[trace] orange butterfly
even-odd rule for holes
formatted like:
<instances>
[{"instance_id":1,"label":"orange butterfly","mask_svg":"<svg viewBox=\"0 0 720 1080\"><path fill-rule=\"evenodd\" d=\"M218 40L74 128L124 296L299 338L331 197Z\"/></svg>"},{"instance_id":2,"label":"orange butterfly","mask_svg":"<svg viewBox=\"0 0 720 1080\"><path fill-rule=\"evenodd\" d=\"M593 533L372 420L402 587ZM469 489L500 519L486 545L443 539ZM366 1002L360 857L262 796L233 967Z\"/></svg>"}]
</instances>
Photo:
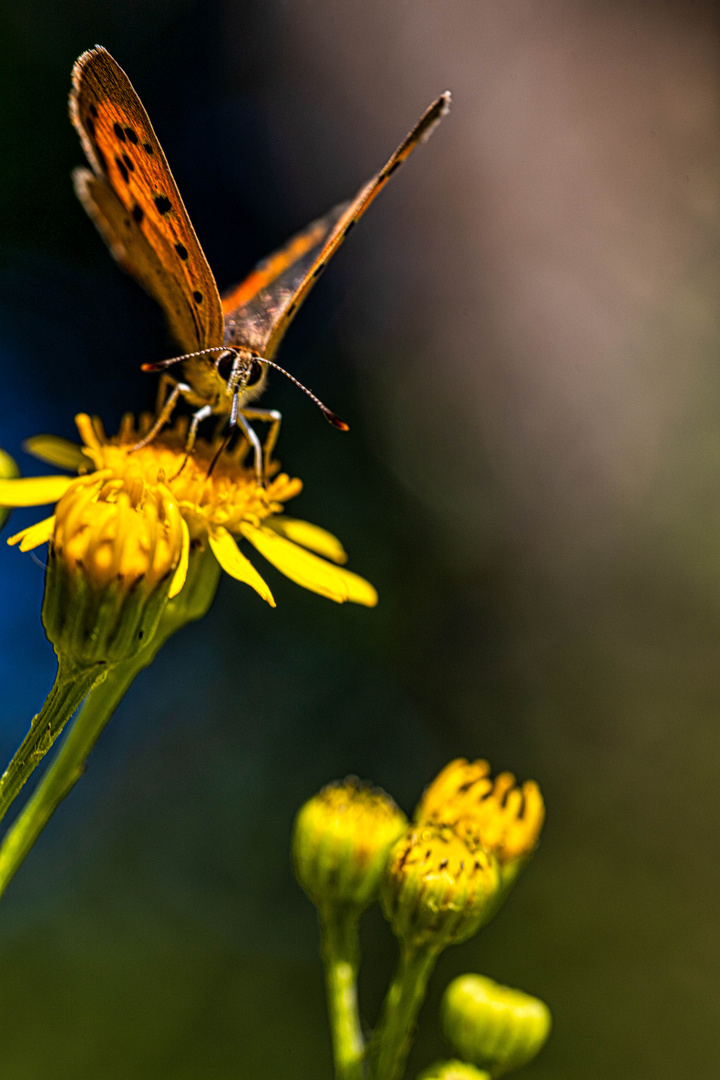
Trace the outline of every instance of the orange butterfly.
<instances>
[{"instance_id":1,"label":"orange butterfly","mask_svg":"<svg viewBox=\"0 0 720 1080\"><path fill-rule=\"evenodd\" d=\"M278 436L280 413L246 407L264 388L268 366L278 367L272 359L295 313L334 252L395 170L430 133L449 108L450 94L444 93L430 106L381 171L368 182L352 200L339 204L292 239L287 245L258 264L250 275L222 299L145 109L126 74L102 46L81 54L74 67L69 111L92 169L78 168L73 173L75 191L116 259L162 306L171 332L186 355L144 367L154 371L182 361L182 380L162 376L157 417L143 444L149 442L169 419L180 396L195 408L188 434L187 453L191 452L199 423L211 415L228 416L230 431L239 426L254 451L256 474L260 482ZM265 420L271 425L263 448L249 420ZM348 427L310 393L329 421L342 429Z\"/></svg>"}]
</instances>

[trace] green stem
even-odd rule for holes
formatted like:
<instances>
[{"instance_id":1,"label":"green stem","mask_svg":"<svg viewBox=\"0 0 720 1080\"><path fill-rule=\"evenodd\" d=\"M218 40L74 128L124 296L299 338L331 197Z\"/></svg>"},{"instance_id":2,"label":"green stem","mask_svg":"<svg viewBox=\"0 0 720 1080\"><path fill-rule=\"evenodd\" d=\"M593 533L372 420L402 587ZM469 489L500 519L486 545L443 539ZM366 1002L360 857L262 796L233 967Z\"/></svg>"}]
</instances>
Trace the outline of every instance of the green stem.
<instances>
[{"instance_id":1,"label":"green stem","mask_svg":"<svg viewBox=\"0 0 720 1080\"><path fill-rule=\"evenodd\" d=\"M356 909L344 906L339 908L333 904L320 912L322 940L322 953L325 970L328 1008L332 1037L336 1080L362 1080L363 1072L364 1042L359 1019L357 997L357 979L360 957L358 933L358 913Z\"/></svg>"},{"instance_id":2,"label":"green stem","mask_svg":"<svg viewBox=\"0 0 720 1080\"><path fill-rule=\"evenodd\" d=\"M435 965L438 954L437 948L427 945L412 948L401 943L401 954L397 972L385 998L381 1020L375 1033L370 1049L371 1069L370 1074L373 1080L397 1080L402 1076L406 1059L412 1042L417 1015L425 997L428 979Z\"/></svg>"},{"instance_id":3,"label":"green stem","mask_svg":"<svg viewBox=\"0 0 720 1080\"><path fill-rule=\"evenodd\" d=\"M106 678L91 691L83 708L74 722L57 756L46 773L34 794L7 833L0 846L0 897L2 895L60 802L68 795L84 772L86 760L120 700L137 674L153 657L144 657L145 649L132 660L121 662L108 671Z\"/></svg>"},{"instance_id":4,"label":"green stem","mask_svg":"<svg viewBox=\"0 0 720 1080\"><path fill-rule=\"evenodd\" d=\"M40 712L33 718L29 731L7 767L0 781L0 821L4 816L9 807L32 772L42 759L93 686L105 677L108 671L107 666L96 664L81 668L60 657L55 681Z\"/></svg>"},{"instance_id":5,"label":"green stem","mask_svg":"<svg viewBox=\"0 0 720 1080\"><path fill-rule=\"evenodd\" d=\"M161 647L172 634L187 623L205 614L213 599L219 576L219 568L213 556L205 559L199 557L191 562L186 588L178 598L169 602L151 641L130 659L119 662L111 668L105 668L106 677L92 687L83 708L75 720L57 756L32 797L4 838L0 847L0 897L5 890L60 802L68 795L83 773L87 759L104 728L136 676L150 664ZM81 693L78 685L75 704L65 718L69 717L90 688ZM54 687L43 709L32 725L45 715ZM27 738L13 760L19 758ZM60 660L57 686L63 664ZM53 736L53 740L64 725L65 720ZM75 675L75 683L80 683L80 675ZM49 743L41 749L43 754L49 747Z\"/></svg>"}]
</instances>

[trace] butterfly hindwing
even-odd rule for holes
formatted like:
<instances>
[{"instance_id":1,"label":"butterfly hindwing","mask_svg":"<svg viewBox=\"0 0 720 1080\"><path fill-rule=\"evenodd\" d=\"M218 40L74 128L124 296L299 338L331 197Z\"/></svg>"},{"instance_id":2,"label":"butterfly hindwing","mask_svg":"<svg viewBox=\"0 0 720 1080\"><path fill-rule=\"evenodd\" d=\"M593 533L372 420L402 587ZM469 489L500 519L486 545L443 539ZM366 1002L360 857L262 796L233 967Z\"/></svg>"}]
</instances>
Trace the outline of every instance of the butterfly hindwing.
<instances>
[{"instance_id":1,"label":"butterfly hindwing","mask_svg":"<svg viewBox=\"0 0 720 1080\"><path fill-rule=\"evenodd\" d=\"M99 47L83 54L75 64L69 111L93 171L77 170L75 180L77 193L118 262L141 283L162 306L174 337L186 352L223 344L223 315L218 289L149 119L129 79L107 51Z\"/></svg>"},{"instance_id":2,"label":"butterfly hindwing","mask_svg":"<svg viewBox=\"0 0 720 1080\"><path fill-rule=\"evenodd\" d=\"M273 357L292 319L329 260L390 177L419 144L424 141L448 110L451 96L446 92L431 105L385 165L358 193L353 200L341 204L293 238L288 245L258 265L248 278L223 299L227 344L245 345L269 359Z\"/></svg>"}]
</instances>

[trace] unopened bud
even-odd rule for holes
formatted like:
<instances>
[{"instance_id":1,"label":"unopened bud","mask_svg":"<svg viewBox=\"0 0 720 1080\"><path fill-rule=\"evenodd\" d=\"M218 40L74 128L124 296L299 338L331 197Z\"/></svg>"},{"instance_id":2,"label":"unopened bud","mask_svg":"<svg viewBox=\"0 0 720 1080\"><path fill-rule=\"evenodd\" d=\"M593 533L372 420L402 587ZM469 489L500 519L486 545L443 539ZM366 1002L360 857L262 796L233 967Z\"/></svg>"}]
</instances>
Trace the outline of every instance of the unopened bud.
<instances>
[{"instance_id":1,"label":"unopened bud","mask_svg":"<svg viewBox=\"0 0 720 1080\"><path fill-rule=\"evenodd\" d=\"M418 1076L418 1080L491 1080L490 1074L480 1070L468 1063L457 1060L436 1062Z\"/></svg>"},{"instance_id":2,"label":"unopened bud","mask_svg":"<svg viewBox=\"0 0 720 1080\"><path fill-rule=\"evenodd\" d=\"M381 789L362 784L353 776L343 781L328 785L302 807L296 818L293 839L293 860L297 879L316 906L347 905L362 911L377 899L381 878L391 846L407 824L405 816L390 797Z\"/></svg>"},{"instance_id":3,"label":"unopened bud","mask_svg":"<svg viewBox=\"0 0 720 1080\"><path fill-rule=\"evenodd\" d=\"M551 1026L551 1013L542 1001L521 991L499 985L489 978L473 974L457 977L448 987L443 998L442 1009L443 1026L447 1039L461 1056L479 1067L486 1067L495 1075L517 1068L531 1060L539 1051L548 1037Z\"/></svg>"},{"instance_id":4,"label":"unopened bud","mask_svg":"<svg viewBox=\"0 0 720 1080\"><path fill-rule=\"evenodd\" d=\"M468 938L477 931L491 912L500 883L498 866L493 856L480 849L474 852L451 829L432 825L424 825L410 828L396 843L391 852L381 891L382 907L396 935L411 948L427 944L440 949Z\"/></svg>"}]
</instances>

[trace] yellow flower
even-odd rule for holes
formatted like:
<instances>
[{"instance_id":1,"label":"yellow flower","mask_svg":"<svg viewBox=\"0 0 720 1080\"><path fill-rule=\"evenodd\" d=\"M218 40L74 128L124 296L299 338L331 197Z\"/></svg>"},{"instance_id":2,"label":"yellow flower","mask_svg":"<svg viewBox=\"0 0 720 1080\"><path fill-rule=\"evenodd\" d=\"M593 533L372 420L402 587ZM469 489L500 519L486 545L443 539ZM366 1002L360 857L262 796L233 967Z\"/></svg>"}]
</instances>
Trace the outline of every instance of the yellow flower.
<instances>
[{"instance_id":1,"label":"yellow flower","mask_svg":"<svg viewBox=\"0 0 720 1080\"><path fill-rule=\"evenodd\" d=\"M99 421L81 413L76 419L83 447L45 435L29 440L28 448L40 458L85 475L0 480L0 506L32 506L57 502L56 513L8 539L24 552L46 542L71 565L80 566L99 583L122 575L154 581L167 578L169 597L177 596L186 581L189 551L209 546L223 570L254 588L272 607L276 604L267 584L236 542L246 540L284 575L304 587L338 602L350 601L374 607L378 595L368 582L338 565L347 559L340 543L324 529L284 516L284 503L301 492L302 482L279 473L264 487L258 487L252 469L244 468L244 442L232 453L223 453L208 477L220 441L198 440L193 455L185 460L186 419L181 419L144 448L132 449L148 429L149 419L144 417L137 429L131 416L124 417L118 436L107 438Z\"/></svg>"},{"instance_id":2,"label":"yellow flower","mask_svg":"<svg viewBox=\"0 0 720 1080\"><path fill-rule=\"evenodd\" d=\"M544 803L538 785L533 781L527 781L519 788L512 773L501 773L493 781L490 777L490 767L486 761L469 762L464 759L456 759L447 765L426 790L416 811L416 821L450 826L471 848L480 847L494 854L502 866L530 856L535 847L544 821Z\"/></svg>"}]
</instances>

